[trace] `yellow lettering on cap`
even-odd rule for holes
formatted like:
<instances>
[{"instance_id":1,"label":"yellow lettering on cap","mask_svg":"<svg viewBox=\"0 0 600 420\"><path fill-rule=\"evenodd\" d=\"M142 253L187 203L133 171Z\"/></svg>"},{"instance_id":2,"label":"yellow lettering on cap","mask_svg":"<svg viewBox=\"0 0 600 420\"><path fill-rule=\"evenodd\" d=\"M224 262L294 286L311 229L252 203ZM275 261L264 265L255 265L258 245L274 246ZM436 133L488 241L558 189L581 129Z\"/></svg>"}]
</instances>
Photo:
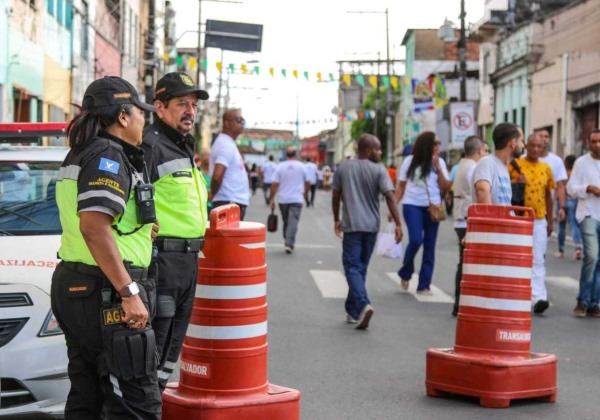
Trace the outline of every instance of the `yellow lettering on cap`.
<instances>
[{"instance_id":1,"label":"yellow lettering on cap","mask_svg":"<svg viewBox=\"0 0 600 420\"><path fill-rule=\"evenodd\" d=\"M122 93L117 93L113 94L113 97L116 99L120 99L131 98L131 93L129 92L124 92Z\"/></svg>"}]
</instances>

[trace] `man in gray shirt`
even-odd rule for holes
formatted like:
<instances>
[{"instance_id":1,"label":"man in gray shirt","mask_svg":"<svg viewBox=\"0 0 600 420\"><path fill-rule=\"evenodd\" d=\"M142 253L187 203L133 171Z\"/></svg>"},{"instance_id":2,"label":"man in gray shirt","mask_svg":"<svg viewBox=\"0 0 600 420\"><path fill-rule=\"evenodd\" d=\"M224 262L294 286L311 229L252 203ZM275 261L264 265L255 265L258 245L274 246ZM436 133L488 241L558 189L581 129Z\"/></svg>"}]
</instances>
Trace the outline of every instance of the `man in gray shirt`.
<instances>
[{"instance_id":1,"label":"man in gray shirt","mask_svg":"<svg viewBox=\"0 0 600 420\"><path fill-rule=\"evenodd\" d=\"M382 153L380 141L373 135L363 133L358 142L358 159L342 161L335 172L333 183L332 207L335 226L334 229L337 236L343 239L343 248L342 261L349 290L345 305L348 323L356 324L356 329L366 329L374 312L368 297L366 287L366 274L370 258L374 249L380 224L379 205L379 193L383 194L392 217L396 224L395 238L398 243L403 238L399 213L394 197L394 188L386 169L380 162ZM342 213L342 220L339 219L340 202L343 202Z\"/></svg>"}]
</instances>

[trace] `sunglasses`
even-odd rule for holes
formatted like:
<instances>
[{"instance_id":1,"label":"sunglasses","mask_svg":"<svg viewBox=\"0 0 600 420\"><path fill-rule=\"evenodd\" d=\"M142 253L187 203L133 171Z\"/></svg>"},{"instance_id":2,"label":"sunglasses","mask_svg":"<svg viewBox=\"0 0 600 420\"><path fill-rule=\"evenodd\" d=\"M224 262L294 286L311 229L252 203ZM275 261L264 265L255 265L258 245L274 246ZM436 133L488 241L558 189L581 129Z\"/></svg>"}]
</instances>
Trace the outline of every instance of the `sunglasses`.
<instances>
[{"instance_id":1,"label":"sunglasses","mask_svg":"<svg viewBox=\"0 0 600 420\"><path fill-rule=\"evenodd\" d=\"M236 117L234 120L235 122L239 124L243 124L245 123L245 119L241 117Z\"/></svg>"}]
</instances>

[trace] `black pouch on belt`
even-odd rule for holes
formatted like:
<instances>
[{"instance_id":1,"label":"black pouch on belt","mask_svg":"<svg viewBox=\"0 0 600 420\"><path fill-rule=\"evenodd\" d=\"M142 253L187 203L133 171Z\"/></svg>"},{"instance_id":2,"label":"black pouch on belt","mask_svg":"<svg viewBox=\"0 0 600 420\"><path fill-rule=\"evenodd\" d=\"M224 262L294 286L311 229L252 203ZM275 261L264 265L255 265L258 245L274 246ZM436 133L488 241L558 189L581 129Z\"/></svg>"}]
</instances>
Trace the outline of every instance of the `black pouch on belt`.
<instances>
[{"instance_id":1,"label":"black pouch on belt","mask_svg":"<svg viewBox=\"0 0 600 420\"><path fill-rule=\"evenodd\" d=\"M101 326L103 337L103 342L106 358L107 370L116 377L125 380L139 379L151 373L156 371L158 363L154 330L148 325L141 330L130 329L122 320L124 313L120 304L111 304L102 306L102 319Z\"/></svg>"}]
</instances>

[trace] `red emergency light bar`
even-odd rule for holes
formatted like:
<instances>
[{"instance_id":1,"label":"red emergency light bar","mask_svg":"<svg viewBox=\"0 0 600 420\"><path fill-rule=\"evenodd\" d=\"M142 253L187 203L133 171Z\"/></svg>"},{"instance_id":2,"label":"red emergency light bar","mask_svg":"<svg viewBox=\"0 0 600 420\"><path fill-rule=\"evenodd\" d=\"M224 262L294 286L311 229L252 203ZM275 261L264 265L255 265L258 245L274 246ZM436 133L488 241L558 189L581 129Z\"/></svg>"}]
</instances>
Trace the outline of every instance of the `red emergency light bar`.
<instances>
[{"instance_id":1,"label":"red emergency light bar","mask_svg":"<svg viewBox=\"0 0 600 420\"><path fill-rule=\"evenodd\" d=\"M47 123L0 123L0 138L26 138L46 136L57 136L61 137L66 135L66 130L70 122L49 122Z\"/></svg>"}]
</instances>

